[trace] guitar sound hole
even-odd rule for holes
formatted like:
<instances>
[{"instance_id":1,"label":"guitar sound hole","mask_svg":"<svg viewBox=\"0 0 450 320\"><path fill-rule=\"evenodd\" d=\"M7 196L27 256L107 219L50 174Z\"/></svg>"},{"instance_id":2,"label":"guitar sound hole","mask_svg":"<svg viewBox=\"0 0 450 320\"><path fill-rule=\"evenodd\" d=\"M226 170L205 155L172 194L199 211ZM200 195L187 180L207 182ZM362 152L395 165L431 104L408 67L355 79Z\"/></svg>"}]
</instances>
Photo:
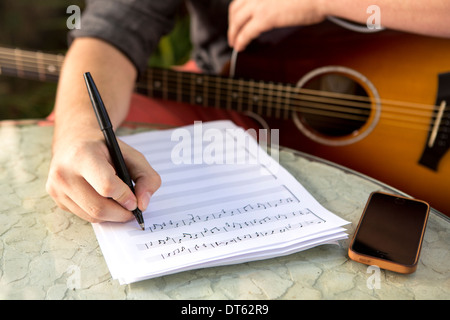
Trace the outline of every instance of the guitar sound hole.
<instances>
[{"instance_id":1,"label":"guitar sound hole","mask_svg":"<svg viewBox=\"0 0 450 320\"><path fill-rule=\"evenodd\" d=\"M299 113L298 113L303 124L307 126L310 130L325 136L334 137L341 137L353 134L363 127L370 115L371 111L371 104L367 93L362 86L352 79L340 74L323 74L309 80L302 88L306 89L303 103Z\"/></svg>"}]
</instances>

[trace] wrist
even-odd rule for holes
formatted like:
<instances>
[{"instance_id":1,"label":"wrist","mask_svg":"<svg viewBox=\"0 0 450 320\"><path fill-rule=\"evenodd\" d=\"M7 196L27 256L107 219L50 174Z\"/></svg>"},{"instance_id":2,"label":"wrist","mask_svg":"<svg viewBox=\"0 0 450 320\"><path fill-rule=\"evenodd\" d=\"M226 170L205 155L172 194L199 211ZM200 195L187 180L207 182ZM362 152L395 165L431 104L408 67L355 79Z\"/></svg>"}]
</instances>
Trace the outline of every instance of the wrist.
<instances>
[{"instance_id":1,"label":"wrist","mask_svg":"<svg viewBox=\"0 0 450 320\"><path fill-rule=\"evenodd\" d=\"M74 146L80 144L96 141L101 141L104 139L103 134L98 125L98 123L86 122L78 119L73 122L55 121L54 133L53 138L52 145L52 149L53 153L60 149L66 149Z\"/></svg>"}]
</instances>

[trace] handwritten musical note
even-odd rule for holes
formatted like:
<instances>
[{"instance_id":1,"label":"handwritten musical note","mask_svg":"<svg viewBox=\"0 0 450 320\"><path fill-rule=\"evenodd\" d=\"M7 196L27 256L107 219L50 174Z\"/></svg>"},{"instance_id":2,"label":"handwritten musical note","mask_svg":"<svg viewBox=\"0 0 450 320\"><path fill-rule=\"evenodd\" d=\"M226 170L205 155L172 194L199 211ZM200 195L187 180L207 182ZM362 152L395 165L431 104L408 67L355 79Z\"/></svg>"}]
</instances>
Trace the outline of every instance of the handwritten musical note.
<instances>
[{"instance_id":1,"label":"handwritten musical note","mask_svg":"<svg viewBox=\"0 0 450 320\"><path fill-rule=\"evenodd\" d=\"M273 229L262 232L258 231L253 234L256 236L261 236L283 232L297 228L302 228L325 222L325 220L319 217L309 210L304 210L300 211L294 211L287 213L261 217L250 220L238 221L233 221L234 215L225 216L215 222L218 224L207 227L201 225L197 226L202 230L195 232L185 232L161 239L157 239L148 242L135 244L141 250L147 250L166 245L186 243L186 242L219 234L220 233L229 233L237 230L241 231L247 228L258 227L264 224L268 224L273 221L288 220L290 224L279 229ZM199 216L190 215L192 220L207 222L207 219L202 220ZM167 258L175 254L167 255L161 252L161 257ZM227 241L227 243L236 243L239 241ZM188 249L185 253L193 252ZM252 238L250 235L246 238ZM239 237L235 238L240 241ZM248 232L244 230L242 232ZM224 222L220 224L223 220Z\"/></svg>"},{"instance_id":2,"label":"handwritten musical note","mask_svg":"<svg viewBox=\"0 0 450 320\"><path fill-rule=\"evenodd\" d=\"M184 246L175 249L170 251L161 253L159 256L154 256L147 260L149 261L155 261L159 259L165 259L176 256L176 255L185 254L196 252L201 250L212 249L222 246L236 245L243 241L248 240L253 240L259 238L296 230L296 229L304 227L305 225L300 223L293 225L289 224L278 228L261 231L259 231L252 233L248 233L238 236L220 241L216 241L207 243L203 242L200 244L196 244L190 247ZM309 221L306 225L310 225L314 223L313 221Z\"/></svg>"},{"instance_id":3,"label":"handwritten musical note","mask_svg":"<svg viewBox=\"0 0 450 320\"><path fill-rule=\"evenodd\" d=\"M264 203L248 204L242 207L224 210L223 208L220 212L211 213L203 215L198 215L188 214L187 218L174 221L170 220L166 222L149 224L144 231L148 232L156 232L166 230L170 228L177 228L183 226L191 225L196 223L219 219L245 213L248 213L257 210L264 210L268 208L277 207L289 204L294 202L298 202L298 200L288 197L281 199L269 201ZM128 232L130 236L142 236L142 230L131 230Z\"/></svg>"}]
</instances>

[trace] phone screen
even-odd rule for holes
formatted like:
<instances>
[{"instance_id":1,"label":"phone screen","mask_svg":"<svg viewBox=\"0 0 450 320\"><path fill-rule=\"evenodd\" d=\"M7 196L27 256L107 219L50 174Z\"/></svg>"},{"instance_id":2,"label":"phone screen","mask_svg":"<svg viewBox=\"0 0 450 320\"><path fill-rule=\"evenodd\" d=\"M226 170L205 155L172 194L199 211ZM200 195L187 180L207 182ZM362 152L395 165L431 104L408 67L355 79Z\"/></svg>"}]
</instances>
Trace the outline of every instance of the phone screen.
<instances>
[{"instance_id":1,"label":"phone screen","mask_svg":"<svg viewBox=\"0 0 450 320\"><path fill-rule=\"evenodd\" d=\"M353 242L352 250L358 253L406 265L411 265L415 263L422 239L422 235L427 221L429 206L425 203L417 200L407 199L381 193L373 193L368 203L363 217L361 221Z\"/></svg>"}]
</instances>

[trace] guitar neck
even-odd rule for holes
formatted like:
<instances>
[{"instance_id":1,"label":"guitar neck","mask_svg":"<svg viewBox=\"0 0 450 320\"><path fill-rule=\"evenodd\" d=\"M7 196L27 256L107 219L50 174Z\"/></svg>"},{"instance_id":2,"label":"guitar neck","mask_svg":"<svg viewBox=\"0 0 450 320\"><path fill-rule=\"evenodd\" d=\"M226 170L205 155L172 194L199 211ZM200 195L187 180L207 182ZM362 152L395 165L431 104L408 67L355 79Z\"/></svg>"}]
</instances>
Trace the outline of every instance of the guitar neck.
<instances>
[{"instance_id":1,"label":"guitar neck","mask_svg":"<svg viewBox=\"0 0 450 320\"><path fill-rule=\"evenodd\" d=\"M220 76L186 72L182 72L169 69L149 68L143 77L142 82L137 83L137 91L148 95L152 97L187 103L193 105L198 105L220 109L233 110L240 112L252 112L264 116L289 119L290 115L290 105L291 101L290 97L294 95L296 89L293 85L279 84L268 82L229 78Z\"/></svg>"},{"instance_id":2,"label":"guitar neck","mask_svg":"<svg viewBox=\"0 0 450 320\"><path fill-rule=\"evenodd\" d=\"M136 91L152 97L198 105L241 112L253 112L263 116L290 119L290 96L297 95L295 86L287 84L277 84L269 82L229 78L218 76L176 71L170 69L148 68L144 75L136 84ZM64 59L64 55L59 55L8 48L0 48L0 75L5 75L42 81L57 81L61 70Z\"/></svg>"},{"instance_id":3,"label":"guitar neck","mask_svg":"<svg viewBox=\"0 0 450 320\"><path fill-rule=\"evenodd\" d=\"M39 52L27 51L18 49L4 48L0 48L0 74L17 77L42 81L57 81L62 65L64 59L63 55L50 54Z\"/></svg>"}]
</instances>

